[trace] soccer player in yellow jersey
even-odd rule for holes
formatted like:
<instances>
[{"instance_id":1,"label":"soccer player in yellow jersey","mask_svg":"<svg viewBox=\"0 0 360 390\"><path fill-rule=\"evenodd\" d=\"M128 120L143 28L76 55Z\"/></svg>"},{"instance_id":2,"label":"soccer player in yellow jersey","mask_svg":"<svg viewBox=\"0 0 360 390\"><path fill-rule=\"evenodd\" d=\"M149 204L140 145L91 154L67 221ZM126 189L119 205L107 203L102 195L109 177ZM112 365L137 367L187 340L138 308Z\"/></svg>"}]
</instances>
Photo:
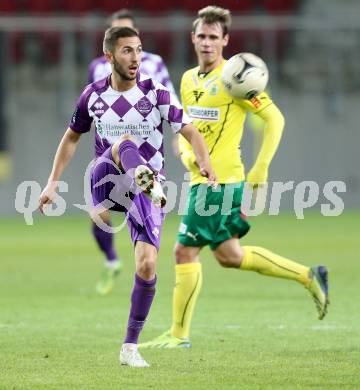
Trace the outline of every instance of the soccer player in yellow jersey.
<instances>
[{"instance_id":1,"label":"soccer player in yellow jersey","mask_svg":"<svg viewBox=\"0 0 360 390\"><path fill-rule=\"evenodd\" d=\"M241 201L245 176L239 149L246 113L250 111L262 118L265 124L262 145L254 165L246 177L246 181L256 185L267 182L269 166L279 144L284 125L283 115L265 92L250 100L235 100L225 93L220 81L221 70L225 62L222 53L229 40L230 12L220 7L208 6L198 12L198 16L193 25L192 40L198 59L199 66L184 73L181 84L181 95L183 106L204 137L209 150L212 165L217 173L219 187L216 191L206 184L206 179L198 173L197 162L190 145L183 137L179 137L179 150L183 164L191 173L191 186L188 202L188 212L182 219L175 248L176 264L176 282L173 295L173 321L171 329L154 340L139 346L146 347L191 347L189 337L191 320L196 302L202 285L202 272L198 254L204 246L209 245L216 259L221 266L258 272L265 275L294 280L300 283L309 290L315 300L320 320L326 315L328 296L327 269L323 266L308 267L287 259L260 247L240 245L239 239L249 231L249 224L240 212ZM218 205L218 211L209 217L204 213L211 206ZM228 201L229 193L232 197L228 213L222 212L222 205Z\"/></svg>"}]
</instances>

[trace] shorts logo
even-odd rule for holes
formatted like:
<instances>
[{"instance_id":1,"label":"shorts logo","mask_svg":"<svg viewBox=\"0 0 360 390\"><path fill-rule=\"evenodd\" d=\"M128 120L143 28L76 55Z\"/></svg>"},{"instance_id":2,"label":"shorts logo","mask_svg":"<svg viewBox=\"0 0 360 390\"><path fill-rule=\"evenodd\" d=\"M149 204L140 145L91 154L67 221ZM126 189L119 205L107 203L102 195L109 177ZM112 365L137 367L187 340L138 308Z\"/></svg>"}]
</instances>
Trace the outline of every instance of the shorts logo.
<instances>
[{"instance_id":1,"label":"shorts logo","mask_svg":"<svg viewBox=\"0 0 360 390\"><path fill-rule=\"evenodd\" d=\"M179 229L179 233L184 234L186 234L187 226L187 225L181 222L180 225Z\"/></svg>"},{"instance_id":2,"label":"shorts logo","mask_svg":"<svg viewBox=\"0 0 360 390\"><path fill-rule=\"evenodd\" d=\"M197 241L197 239L198 233L192 234L194 233L188 232L187 231L186 235L195 241Z\"/></svg>"},{"instance_id":3,"label":"shorts logo","mask_svg":"<svg viewBox=\"0 0 360 390\"><path fill-rule=\"evenodd\" d=\"M159 230L156 226L152 231L152 233L157 239L159 236Z\"/></svg>"}]
</instances>

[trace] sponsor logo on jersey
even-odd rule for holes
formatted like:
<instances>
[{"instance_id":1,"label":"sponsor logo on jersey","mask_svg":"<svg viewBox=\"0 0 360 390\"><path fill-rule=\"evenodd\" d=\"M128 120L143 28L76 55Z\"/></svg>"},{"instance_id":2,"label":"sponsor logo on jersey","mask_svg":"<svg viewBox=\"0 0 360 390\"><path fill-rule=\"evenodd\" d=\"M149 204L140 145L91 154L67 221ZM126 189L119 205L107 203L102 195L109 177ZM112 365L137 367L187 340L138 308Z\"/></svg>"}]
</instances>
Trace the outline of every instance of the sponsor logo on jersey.
<instances>
[{"instance_id":1,"label":"sponsor logo on jersey","mask_svg":"<svg viewBox=\"0 0 360 390\"><path fill-rule=\"evenodd\" d=\"M80 109L78 106L76 107L71 119L71 123L75 124L79 116L80 110Z\"/></svg>"},{"instance_id":2,"label":"sponsor logo on jersey","mask_svg":"<svg viewBox=\"0 0 360 390\"><path fill-rule=\"evenodd\" d=\"M259 108L261 105L261 101L256 97L254 97L250 99L251 102L255 108Z\"/></svg>"},{"instance_id":3,"label":"sponsor logo on jersey","mask_svg":"<svg viewBox=\"0 0 360 390\"><path fill-rule=\"evenodd\" d=\"M101 110L104 106L105 105L101 102L96 102L94 105L94 106L97 110Z\"/></svg>"},{"instance_id":4,"label":"sponsor logo on jersey","mask_svg":"<svg viewBox=\"0 0 360 390\"><path fill-rule=\"evenodd\" d=\"M100 115L100 117L103 113L104 115L105 110L103 109L104 105L103 103L99 101L94 104L94 109L96 110L92 111L97 115Z\"/></svg>"},{"instance_id":5,"label":"sponsor logo on jersey","mask_svg":"<svg viewBox=\"0 0 360 390\"><path fill-rule=\"evenodd\" d=\"M95 126L96 126L96 129L97 131L101 136L104 135L103 126L102 128L102 123L98 122L97 122Z\"/></svg>"},{"instance_id":6,"label":"sponsor logo on jersey","mask_svg":"<svg viewBox=\"0 0 360 390\"><path fill-rule=\"evenodd\" d=\"M130 135L137 136L143 138L149 137L153 131L154 128L147 123L142 123L132 124L126 123L112 124L96 122L96 126L97 132L102 136L108 138L116 137L117 138L123 135Z\"/></svg>"},{"instance_id":7,"label":"sponsor logo on jersey","mask_svg":"<svg viewBox=\"0 0 360 390\"><path fill-rule=\"evenodd\" d=\"M220 117L220 110L219 108L211 107L188 106L187 107L188 113L190 117L194 119L198 119L210 121L219 121Z\"/></svg>"},{"instance_id":8,"label":"sponsor logo on jersey","mask_svg":"<svg viewBox=\"0 0 360 390\"><path fill-rule=\"evenodd\" d=\"M204 94L204 92L202 91L200 92L196 90L193 91L193 92L196 102L197 103L198 103L200 99Z\"/></svg>"},{"instance_id":9,"label":"sponsor logo on jersey","mask_svg":"<svg viewBox=\"0 0 360 390\"><path fill-rule=\"evenodd\" d=\"M199 132L205 136L210 135L208 134L213 134L214 132L209 124L205 126L199 126L198 128Z\"/></svg>"}]
</instances>

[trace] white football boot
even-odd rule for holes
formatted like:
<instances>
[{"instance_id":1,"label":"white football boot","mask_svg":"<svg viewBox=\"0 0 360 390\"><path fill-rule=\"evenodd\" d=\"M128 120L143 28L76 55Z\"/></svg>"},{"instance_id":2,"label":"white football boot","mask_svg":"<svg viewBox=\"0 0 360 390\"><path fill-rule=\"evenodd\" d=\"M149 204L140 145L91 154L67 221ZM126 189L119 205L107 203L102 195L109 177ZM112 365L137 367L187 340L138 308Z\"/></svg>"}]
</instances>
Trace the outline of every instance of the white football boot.
<instances>
[{"instance_id":1,"label":"white football boot","mask_svg":"<svg viewBox=\"0 0 360 390\"><path fill-rule=\"evenodd\" d=\"M148 363L144 360L138 351L138 346L137 344L129 343L124 343L121 348L119 358L121 366L122 365L126 365L130 367L134 367L145 368L150 367Z\"/></svg>"},{"instance_id":2,"label":"white football boot","mask_svg":"<svg viewBox=\"0 0 360 390\"><path fill-rule=\"evenodd\" d=\"M144 165L139 165L135 170L135 181L142 191L148 196L155 206L161 208L165 206L167 199L164 193L160 183L155 179L155 174L151 169Z\"/></svg>"}]
</instances>

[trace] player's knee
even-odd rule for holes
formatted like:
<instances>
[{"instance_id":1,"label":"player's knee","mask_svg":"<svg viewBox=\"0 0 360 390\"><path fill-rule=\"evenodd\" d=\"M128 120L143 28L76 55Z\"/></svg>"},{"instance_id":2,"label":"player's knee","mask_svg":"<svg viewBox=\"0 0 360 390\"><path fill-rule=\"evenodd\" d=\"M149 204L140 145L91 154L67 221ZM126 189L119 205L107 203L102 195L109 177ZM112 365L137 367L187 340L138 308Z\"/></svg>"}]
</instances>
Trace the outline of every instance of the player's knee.
<instances>
[{"instance_id":1,"label":"player's knee","mask_svg":"<svg viewBox=\"0 0 360 390\"><path fill-rule=\"evenodd\" d=\"M192 255L189 250L189 248L181 244L177 243L176 244L174 248L174 253L176 261L177 264L181 264L190 262L194 260Z\"/></svg>"},{"instance_id":2,"label":"player's knee","mask_svg":"<svg viewBox=\"0 0 360 390\"><path fill-rule=\"evenodd\" d=\"M144 251L138 256L137 261L137 273L138 273L140 277L147 279L153 278L156 272L156 254L153 253L149 251Z\"/></svg>"},{"instance_id":3,"label":"player's knee","mask_svg":"<svg viewBox=\"0 0 360 390\"><path fill-rule=\"evenodd\" d=\"M119 148L120 144L127 140L133 141L134 143L134 137L133 137L129 135L123 135L113 144L111 150L113 159L116 164L120 166L120 160L118 155L119 151Z\"/></svg>"},{"instance_id":4,"label":"player's knee","mask_svg":"<svg viewBox=\"0 0 360 390\"><path fill-rule=\"evenodd\" d=\"M103 222L104 223L108 225L109 225L110 221L110 212L107 210L100 212L94 208L89 211L89 215L92 220L94 223L95 224Z\"/></svg>"},{"instance_id":5,"label":"player's knee","mask_svg":"<svg viewBox=\"0 0 360 390\"><path fill-rule=\"evenodd\" d=\"M155 275L156 271L156 261L150 257L144 257L140 263L138 267L138 273L141 277L145 279L149 279L153 277Z\"/></svg>"},{"instance_id":6,"label":"player's knee","mask_svg":"<svg viewBox=\"0 0 360 390\"><path fill-rule=\"evenodd\" d=\"M234 267L234 263L232 258L223 256L224 255L219 254L215 254L215 256L218 262L222 267L226 268L230 268Z\"/></svg>"},{"instance_id":7,"label":"player's knee","mask_svg":"<svg viewBox=\"0 0 360 390\"><path fill-rule=\"evenodd\" d=\"M243 251L242 249L232 253L220 253L214 252L214 254L217 260L222 267L227 268L239 268L241 264L241 262L243 258Z\"/></svg>"}]
</instances>

